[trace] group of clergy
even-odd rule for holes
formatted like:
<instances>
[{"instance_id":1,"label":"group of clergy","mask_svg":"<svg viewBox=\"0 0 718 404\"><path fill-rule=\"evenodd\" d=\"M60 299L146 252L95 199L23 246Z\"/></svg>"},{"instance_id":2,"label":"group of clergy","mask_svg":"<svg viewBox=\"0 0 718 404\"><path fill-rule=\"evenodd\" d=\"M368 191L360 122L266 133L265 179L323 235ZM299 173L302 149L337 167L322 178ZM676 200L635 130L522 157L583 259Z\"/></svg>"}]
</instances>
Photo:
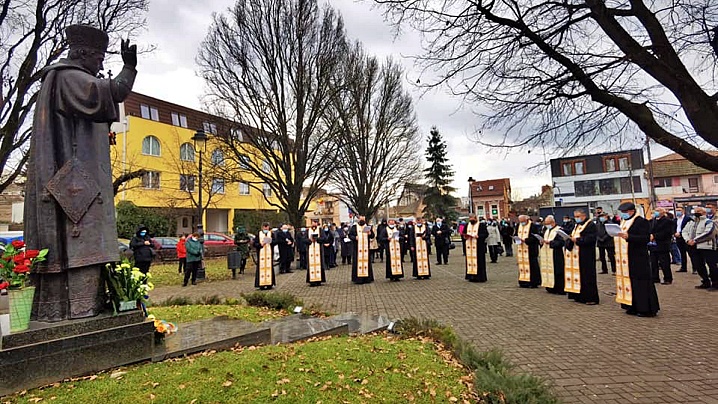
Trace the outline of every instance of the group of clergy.
<instances>
[{"instance_id":1,"label":"group of clergy","mask_svg":"<svg viewBox=\"0 0 718 404\"><path fill-rule=\"evenodd\" d=\"M431 278L429 259L429 244L433 231L426 225L420 216L412 226L407 226L406 230L401 230L394 219L387 220L387 226L382 226L376 235L373 227L367 223L364 216L359 216L357 222L351 226L344 241L352 244L351 275L352 282L358 284L370 283L374 281L373 263L371 259L370 244L375 237L387 252L385 261L386 278L392 281L397 281L405 276L402 255L402 244L407 244L412 260L412 276L421 280ZM288 264L292 261L283 258L283 251L289 251L294 248L295 241L286 224L276 233L271 232L269 223L264 223L260 232L252 242L258 252L257 267L255 278L255 286L261 290L272 289L276 284L276 278L273 268L273 248L278 245L280 255L280 273L291 272ZM313 222L307 233L307 237L297 241L305 244L307 265L306 282L311 286L318 286L326 281L325 271L329 269L329 252L333 245L333 236L326 230L319 229L317 222ZM440 226L437 233L451 231Z\"/></svg>"},{"instance_id":2,"label":"group of clergy","mask_svg":"<svg viewBox=\"0 0 718 404\"><path fill-rule=\"evenodd\" d=\"M541 227L533 223L528 216L521 215L515 238L519 271L519 286L526 288L544 287L549 293L560 294L568 294L569 299L589 305L599 304L599 296L597 284L596 255L597 228L595 222L588 219L588 214L582 207L574 211L575 226L571 229L558 227L553 216L548 216L543 222L545 231L541 235ZM648 244L650 240L650 226L648 220L637 214L636 206L629 201L617 207L620 214L620 231L614 236L616 255L616 300L628 314L644 317L654 317L659 310L659 304L650 266Z\"/></svg>"}]
</instances>

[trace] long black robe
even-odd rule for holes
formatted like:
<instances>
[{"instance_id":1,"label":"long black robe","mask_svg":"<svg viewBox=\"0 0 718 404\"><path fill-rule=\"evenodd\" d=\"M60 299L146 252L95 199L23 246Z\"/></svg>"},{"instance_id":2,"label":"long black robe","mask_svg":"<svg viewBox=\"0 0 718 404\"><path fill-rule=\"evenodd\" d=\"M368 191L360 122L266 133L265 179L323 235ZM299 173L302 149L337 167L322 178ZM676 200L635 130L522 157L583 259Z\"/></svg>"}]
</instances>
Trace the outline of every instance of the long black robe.
<instances>
[{"instance_id":1,"label":"long black robe","mask_svg":"<svg viewBox=\"0 0 718 404\"><path fill-rule=\"evenodd\" d=\"M477 245L477 252L476 256L477 266L477 274L468 274L469 246L471 241L469 240L468 231L471 224L466 224L462 229L462 238L466 239L466 246L467 250L466 257L466 265L465 278L471 282L487 282L486 257L487 248L486 241L489 235L487 227L485 223L479 223L478 232L476 241Z\"/></svg>"},{"instance_id":2,"label":"long black robe","mask_svg":"<svg viewBox=\"0 0 718 404\"><path fill-rule=\"evenodd\" d=\"M526 288L526 287L537 288L541 283L541 276L539 259L540 247L540 242L534 235L534 234L542 236L540 231L540 227L532 222L529 222L530 229L529 230L529 236L521 241L528 247L529 258L530 278L529 282L523 281L519 281L519 286ZM517 235L519 230L520 226L517 229Z\"/></svg>"},{"instance_id":3,"label":"long black robe","mask_svg":"<svg viewBox=\"0 0 718 404\"><path fill-rule=\"evenodd\" d=\"M578 302L585 303L599 303L599 297L597 284L596 257L597 228L594 222L589 221L586 226L580 234L575 243L579 248L580 289L580 293L570 296ZM566 248L570 250L574 247L574 242L569 239L566 242Z\"/></svg>"},{"instance_id":4,"label":"long black robe","mask_svg":"<svg viewBox=\"0 0 718 404\"><path fill-rule=\"evenodd\" d=\"M374 281L373 271L371 259L369 251L370 246L370 242L375 236L373 229L370 230L365 246L364 251L362 251L362 260L366 259L368 267L368 271L367 276L359 276L358 269L360 253L359 250L359 242L358 237L361 237L358 233L359 224L357 223L349 229L348 238L353 242L352 257L352 282L357 284L370 283ZM369 226L368 224L363 227Z\"/></svg>"},{"instance_id":5,"label":"long black robe","mask_svg":"<svg viewBox=\"0 0 718 404\"><path fill-rule=\"evenodd\" d=\"M429 279L431 276L430 260L427 254L427 261L428 275L419 276L418 269L417 255L416 254L417 242L416 238L420 236L420 242L426 243L427 250L428 252L428 244L430 243L431 235L431 230L427 228L426 224L423 224L420 228L416 225L409 228L408 239L412 261L413 263L412 276L418 279Z\"/></svg>"},{"instance_id":6,"label":"long black robe","mask_svg":"<svg viewBox=\"0 0 718 404\"><path fill-rule=\"evenodd\" d=\"M385 261L386 269L386 278L391 280L396 281L404 277L403 264L401 260L401 232L398 228L390 229L389 226L384 226L379 232L377 237L378 241L386 253ZM396 260L401 269L401 274L392 274L392 265ZM388 230L393 230L398 235L398 239L391 240L388 234ZM393 240L394 245L393 249L391 244ZM395 250L395 254L392 254L392 250Z\"/></svg>"},{"instance_id":7,"label":"long black robe","mask_svg":"<svg viewBox=\"0 0 718 404\"><path fill-rule=\"evenodd\" d=\"M294 239L289 231L285 232L281 230L276 232L275 239L279 250L280 274L290 270L294 255Z\"/></svg>"},{"instance_id":8,"label":"long black robe","mask_svg":"<svg viewBox=\"0 0 718 404\"><path fill-rule=\"evenodd\" d=\"M325 272L329 266L329 262L327 258L328 254L325 250L332 247L325 247L324 244L329 243L322 230L318 229L314 230L310 228L307 233L307 237L302 239L307 256L307 269L306 282L310 284L310 286L319 286L321 283L326 282L326 276ZM316 281L312 282L310 278L310 274L312 266L313 254L315 248L318 248L320 264L320 273L321 281Z\"/></svg>"},{"instance_id":9,"label":"long black robe","mask_svg":"<svg viewBox=\"0 0 718 404\"><path fill-rule=\"evenodd\" d=\"M644 315L655 315L660 309L658 298L650 267L648 249L647 244L650 238L650 222L643 217L637 216L628 231L628 256L629 276L631 281L632 295L632 306L623 304L620 306L629 312Z\"/></svg>"},{"instance_id":10,"label":"long black robe","mask_svg":"<svg viewBox=\"0 0 718 404\"><path fill-rule=\"evenodd\" d=\"M274 247L277 243L271 232L269 232L265 235L261 230L258 235L253 239L252 243L255 248L257 252L256 268L255 277L255 287L262 289L270 289L276 285L276 277L274 271ZM272 242L263 248L270 248L271 265L270 269L271 275L271 285L260 286L260 257L261 251L263 247L261 243L262 239L266 237L272 237Z\"/></svg>"},{"instance_id":11,"label":"long black robe","mask_svg":"<svg viewBox=\"0 0 718 404\"><path fill-rule=\"evenodd\" d=\"M64 59L44 69L36 105L30 145L24 206L24 236L28 249L48 249L46 260L38 265L31 275L35 290L31 319L41 321L57 321L94 316L102 311L105 292L101 271L107 263L118 261L117 237L109 135L110 123L119 120L118 104L129 95L136 73L134 67L126 66L114 79L99 79L76 61Z\"/></svg>"},{"instance_id":12,"label":"long black robe","mask_svg":"<svg viewBox=\"0 0 718 404\"><path fill-rule=\"evenodd\" d=\"M564 251L565 241L560 236L556 236L549 244L548 247L552 250L552 254L554 267L554 287L545 289L550 293L564 295L565 293L564 289L565 285L564 269L565 261Z\"/></svg>"},{"instance_id":13,"label":"long black robe","mask_svg":"<svg viewBox=\"0 0 718 404\"><path fill-rule=\"evenodd\" d=\"M332 231L328 229L321 229L322 244L322 248L323 262L326 262L326 270L328 270L332 267L334 259L334 243L335 239Z\"/></svg>"}]
</instances>

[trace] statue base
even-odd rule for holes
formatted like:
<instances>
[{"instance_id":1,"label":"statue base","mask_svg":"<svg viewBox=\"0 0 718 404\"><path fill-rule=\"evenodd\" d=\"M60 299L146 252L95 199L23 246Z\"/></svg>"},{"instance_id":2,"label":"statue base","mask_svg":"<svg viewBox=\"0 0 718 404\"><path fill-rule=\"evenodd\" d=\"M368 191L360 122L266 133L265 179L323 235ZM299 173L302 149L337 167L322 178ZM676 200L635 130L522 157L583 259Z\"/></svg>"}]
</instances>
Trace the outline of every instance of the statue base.
<instances>
[{"instance_id":1,"label":"statue base","mask_svg":"<svg viewBox=\"0 0 718 404\"><path fill-rule=\"evenodd\" d=\"M152 359L154 346L154 323L146 320L142 311L137 310L113 316L109 313L86 319L70 320L54 323L31 322L29 330L0 336L0 396L57 382L67 378L81 376L115 367Z\"/></svg>"}]
</instances>

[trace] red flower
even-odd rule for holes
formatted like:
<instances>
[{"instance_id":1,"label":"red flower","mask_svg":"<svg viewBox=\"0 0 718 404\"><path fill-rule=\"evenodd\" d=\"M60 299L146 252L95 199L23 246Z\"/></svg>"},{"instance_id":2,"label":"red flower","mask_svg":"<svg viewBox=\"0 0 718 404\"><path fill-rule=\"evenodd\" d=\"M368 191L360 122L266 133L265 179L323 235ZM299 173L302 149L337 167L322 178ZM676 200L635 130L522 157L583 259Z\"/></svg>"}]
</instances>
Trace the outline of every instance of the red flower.
<instances>
[{"instance_id":1,"label":"red flower","mask_svg":"<svg viewBox=\"0 0 718 404\"><path fill-rule=\"evenodd\" d=\"M23 252L19 253L13 257L13 262L14 260L15 264L23 264L26 258L25 253L21 253Z\"/></svg>"},{"instance_id":2,"label":"red flower","mask_svg":"<svg viewBox=\"0 0 718 404\"><path fill-rule=\"evenodd\" d=\"M26 250L25 255L26 258L31 259L36 258L39 254L39 250Z\"/></svg>"},{"instance_id":3,"label":"red flower","mask_svg":"<svg viewBox=\"0 0 718 404\"><path fill-rule=\"evenodd\" d=\"M22 264L18 264L20 265L16 265L13 269L13 272L20 274L22 274L26 273L30 271L30 267L27 267L29 266Z\"/></svg>"},{"instance_id":4,"label":"red flower","mask_svg":"<svg viewBox=\"0 0 718 404\"><path fill-rule=\"evenodd\" d=\"M0 284L0 290L7 289L9 287L9 283L7 282L3 282L1 283Z\"/></svg>"},{"instance_id":5,"label":"red flower","mask_svg":"<svg viewBox=\"0 0 718 404\"><path fill-rule=\"evenodd\" d=\"M20 240L16 240L11 242L12 246L16 248L16 249L20 249L24 247L25 247L25 245L24 241Z\"/></svg>"}]
</instances>

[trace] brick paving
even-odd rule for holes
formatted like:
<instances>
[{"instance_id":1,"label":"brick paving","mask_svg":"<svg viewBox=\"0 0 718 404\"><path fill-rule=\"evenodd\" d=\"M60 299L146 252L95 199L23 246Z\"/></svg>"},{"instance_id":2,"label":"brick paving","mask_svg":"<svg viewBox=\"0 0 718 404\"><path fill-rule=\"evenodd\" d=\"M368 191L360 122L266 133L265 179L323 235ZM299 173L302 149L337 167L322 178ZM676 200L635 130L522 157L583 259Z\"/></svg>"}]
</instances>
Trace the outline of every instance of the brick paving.
<instances>
[{"instance_id":1,"label":"brick paving","mask_svg":"<svg viewBox=\"0 0 718 404\"><path fill-rule=\"evenodd\" d=\"M357 286L351 283L349 266L341 266L327 272L327 284L313 289L306 284L304 271L278 275L277 291L285 291L302 298L306 305L320 305L324 310L335 313L350 311L388 315L392 318L419 317L433 318L454 327L457 332L483 350L499 348L523 370L550 379L558 396L566 403L718 403L718 313L718 293L694 289L699 277L690 273L676 273L673 285L657 285L662 310L656 318L641 318L626 315L609 293L616 287L612 275L598 275L601 305L587 306L567 300L566 296L551 295L540 289L521 289L516 285L517 269L513 258L501 258L499 264L488 264L489 283L469 283L463 279L463 257L454 253L448 266L432 266L432 279L419 281L410 277L396 283L383 279L383 263L375 263L375 283ZM253 290L253 269L235 281L206 282L193 287L158 287L151 297L156 301L182 295L197 297L212 295L231 297Z\"/></svg>"}]
</instances>

